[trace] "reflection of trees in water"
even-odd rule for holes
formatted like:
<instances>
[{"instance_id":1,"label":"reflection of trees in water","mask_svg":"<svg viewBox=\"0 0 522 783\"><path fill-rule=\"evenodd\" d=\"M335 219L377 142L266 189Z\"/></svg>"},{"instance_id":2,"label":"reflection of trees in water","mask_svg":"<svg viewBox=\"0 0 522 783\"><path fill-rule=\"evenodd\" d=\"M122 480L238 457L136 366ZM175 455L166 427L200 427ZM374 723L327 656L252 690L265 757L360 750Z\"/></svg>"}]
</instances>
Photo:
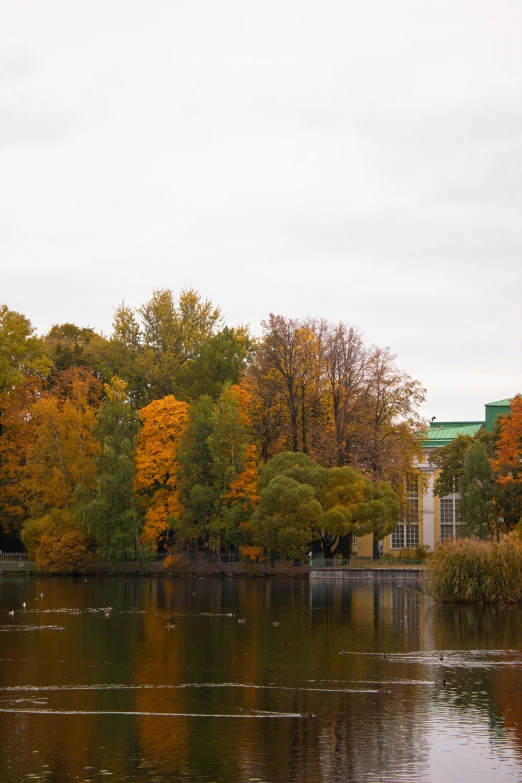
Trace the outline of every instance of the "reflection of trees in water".
<instances>
[{"instance_id":1,"label":"reflection of trees in water","mask_svg":"<svg viewBox=\"0 0 522 783\"><path fill-rule=\"evenodd\" d=\"M128 676L129 668L125 664L136 642L133 630L122 617L115 615L107 620L102 612L86 613L87 608L117 605L125 600L126 585L124 581L89 580L87 585L80 579L39 578L16 581L13 604L17 611L15 618L16 624L55 625L66 626L66 631L40 631L10 634L1 641L10 649L6 656L4 646L0 671L0 685L22 684L34 686L87 685L121 681L123 671ZM8 699L29 699L12 706L26 709L83 710L93 714L35 716L27 714L0 714L0 779L5 780L4 773L10 766L22 763L32 770L46 769L49 779L59 781L73 780L88 765L97 769L110 768L117 779L124 779L133 742L126 730L113 735L110 743L105 742L106 733L113 719L109 716L96 715L97 710L115 709L114 691L85 689L81 690L45 690L2 692L3 707L8 706ZM119 709L131 709L128 693L117 694ZM78 610L80 614L47 612L48 608ZM16 742L14 749L5 740L14 730ZM17 614L24 600L28 611ZM23 776L15 772L11 780L19 780ZM2 606L7 595L2 594ZM48 700L39 704L33 700Z\"/></svg>"},{"instance_id":2,"label":"reflection of trees in water","mask_svg":"<svg viewBox=\"0 0 522 783\"><path fill-rule=\"evenodd\" d=\"M256 777L277 783L362 781L415 772L415 779L423 780L433 725L459 715L470 732L485 715L490 722L492 738L509 728L517 745L522 748L522 705L519 667L471 668L465 664L474 649L520 649L521 628L518 607L481 607L438 605L418 595L418 585L357 581L309 583L300 579L136 579L82 581L51 579L30 582L31 598L43 591L52 606L139 608L147 613L69 616L62 642L52 633L39 635L37 641L22 633L5 635L10 647L0 670L0 682L62 683L111 683L158 686L135 690L91 690L50 694L49 706L84 709L253 715L252 711L314 713L316 718L228 719L90 715L40 718L24 715L0 715L2 737L18 728L17 746L21 758L31 756L31 749L40 748L39 763L46 763L57 781L72 779L85 766L109 769L118 779L148 777L157 771L173 779L246 781ZM250 684L260 688L163 688L159 686L193 683ZM18 605L28 597L17 589L7 595L3 586L2 600ZM449 653L441 663L434 651L464 650L455 666ZM410 681L435 680L436 686L414 684ZM439 683L445 675L451 683L446 690ZM0 746L0 766L8 751ZM167 630L168 616L177 627ZM55 622L57 617L48 615L43 622ZM390 689L391 694L367 692Z\"/></svg>"}]
</instances>

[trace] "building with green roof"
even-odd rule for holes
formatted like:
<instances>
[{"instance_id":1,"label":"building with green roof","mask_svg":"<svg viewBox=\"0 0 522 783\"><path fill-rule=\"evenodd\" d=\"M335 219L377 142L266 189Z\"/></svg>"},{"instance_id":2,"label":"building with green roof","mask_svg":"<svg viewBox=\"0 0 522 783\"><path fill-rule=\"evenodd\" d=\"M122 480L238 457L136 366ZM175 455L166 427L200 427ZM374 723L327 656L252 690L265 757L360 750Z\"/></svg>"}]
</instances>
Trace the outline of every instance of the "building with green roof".
<instances>
[{"instance_id":1,"label":"building with green roof","mask_svg":"<svg viewBox=\"0 0 522 783\"><path fill-rule=\"evenodd\" d=\"M481 421L455 421L439 422L435 419L431 421L424 434L423 445L423 461L414 466L423 474L424 480L414 483L408 487L408 499L418 521L410 524L402 523L398 524L395 532L386 538L383 543L383 551L388 554L397 554L404 549L414 549L421 544L432 550L441 540L465 535L465 526L460 522L459 509L460 496L457 492L442 498L434 495L434 483L439 471L429 463L430 451L448 445L460 435L474 436L481 428L491 432L498 416L509 415L511 398L485 404L485 419ZM357 544L357 556L372 556L373 544L372 536L359 537Z\"/></svg>"}]
</instances>

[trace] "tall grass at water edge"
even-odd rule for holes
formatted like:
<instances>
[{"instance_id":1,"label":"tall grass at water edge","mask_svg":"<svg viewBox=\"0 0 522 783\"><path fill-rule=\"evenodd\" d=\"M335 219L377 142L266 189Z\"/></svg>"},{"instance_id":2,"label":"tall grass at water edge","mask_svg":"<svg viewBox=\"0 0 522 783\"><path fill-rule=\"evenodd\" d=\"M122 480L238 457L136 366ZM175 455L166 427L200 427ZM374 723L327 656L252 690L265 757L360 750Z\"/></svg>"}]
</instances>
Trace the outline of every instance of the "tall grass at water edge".
<instances>
[{"instance_id":1,"label":"tall grass at water edge","mask_svg":"<svg viewBox=\"0 0 522 783\"><path fill-rule=\"evenodd\" d=\"M443 602L484 603L504 603L522 601L522 540L516 532L504 536L498 541L482 541L474 539L464 539L447 541L438 546L428 561L427 576L424 590L436 600Z\"/></svg>"}]
</instances>

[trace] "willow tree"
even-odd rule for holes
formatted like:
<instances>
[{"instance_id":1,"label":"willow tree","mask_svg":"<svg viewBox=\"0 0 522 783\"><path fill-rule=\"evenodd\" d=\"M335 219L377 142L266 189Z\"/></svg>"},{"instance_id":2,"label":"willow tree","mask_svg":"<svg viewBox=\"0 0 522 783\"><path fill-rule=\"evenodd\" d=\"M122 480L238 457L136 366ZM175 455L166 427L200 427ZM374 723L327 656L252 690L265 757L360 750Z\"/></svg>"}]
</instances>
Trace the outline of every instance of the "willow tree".
<instances>
[{"instance_id":1,"label":"willow tree","mask_svg":"<svg viewBox=\"0 0 522 783\"><path fill-rule=\"evenodd\" d=\"M286 553L293 557L301 556L310 548L330 558L338 551L349 557L351 534L362 535L370 533L382 538L394 530L400 515L400 500L388 484L375 484L359 471L349 467L327 469L319 465L306 455L287 452L276 456L261 469L259 483L260 503L250 522L256 541L264 547Z\"/></svg>"},{"instance_id":2,"label":"willow tree","mask_svg":"<svg viewBox=\"0 0 522 783\"><path fill-rule=\"evenodd\" d=\"M105 384L105 399L98 412L95 430L100 446L100 452L96 459L96 478L92 496L81 504L78 513L82 529L95 543L98 555L103 559L115 561L136 557L142 520L134 502L133 487L134 465L136 446L136 437L140 428L139 416L128 400L125 382L114 375L110 384Z\"/></svg>"},{"instance_id":3,"label":"willow tree","mask_svg":"<svg viewBox=\"0 0 522 783\"><path fill-rule=\"evenodd\" d=\"M253 443L248 414L249 396L247 391L236 385L227 385L216 402L206 395L191 406L188 423L178 451L180 467L180 498L182 509L174 527L178 541L226 550L230 545L237 547L247 542L249 528L248 521L257 500L256 485L257 474L256 453Z\"/></svg>"}]
</instances>

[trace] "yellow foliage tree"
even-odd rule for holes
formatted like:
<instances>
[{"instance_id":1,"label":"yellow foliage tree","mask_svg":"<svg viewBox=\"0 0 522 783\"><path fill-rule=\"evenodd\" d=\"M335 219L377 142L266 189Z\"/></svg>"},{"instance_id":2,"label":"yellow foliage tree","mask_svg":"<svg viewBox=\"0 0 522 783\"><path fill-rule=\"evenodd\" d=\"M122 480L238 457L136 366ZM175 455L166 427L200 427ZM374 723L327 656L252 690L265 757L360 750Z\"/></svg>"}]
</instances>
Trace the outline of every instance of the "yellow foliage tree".
<instances>
[{"instance_id":1,"label":"yellow foliage tree","mask_svg":"<svg viewBox=\"0 0 522 783\"><path fill-rule=\"evenodd\" d=\"M70 509L53 509L38 519L28 520L22 532L22 539L27 550L30 558L34 560L38 571L50 573L73 573L81 569L90 556L84 534L78 528L74 514Z\"/></svg>"},{"instance_id":2,"label":"yellow foliage tree","mask_svg":"<svg viewBox=\"0 0 522 783\"><path fill-rule=\"evenodd\" d=\"M95 458L99 452L99 444L94 434L95 418L95 409L91 401L89 380L80 375L72 379L68 396L62 398L47 394L35 402L31 410L33 425L33 439L28 449L23 481L28 509L31 516L40 516L52 508L64 509L74 505L78 489L89 491L93 487L96 473Z\"/></svg>"},{"instance_id":3,"label":"yellow foliage tree","mask_svg":"<svg viewBox=\"0 0 522 783\"><path fill-rule=\"evenodd\" d=\"M188 418L188 405L169 395L160 400L155 400L141 410L140 414L143 424L138 440L136 456L136 471L134 483L134 490L145 511L145 523L141 538L141 542L154 547L161 538L167 535L169 517L178 515L181 510L178 493L178 476L179 468L176 457L178 445Z\"/></svg>"}]
</instances>

